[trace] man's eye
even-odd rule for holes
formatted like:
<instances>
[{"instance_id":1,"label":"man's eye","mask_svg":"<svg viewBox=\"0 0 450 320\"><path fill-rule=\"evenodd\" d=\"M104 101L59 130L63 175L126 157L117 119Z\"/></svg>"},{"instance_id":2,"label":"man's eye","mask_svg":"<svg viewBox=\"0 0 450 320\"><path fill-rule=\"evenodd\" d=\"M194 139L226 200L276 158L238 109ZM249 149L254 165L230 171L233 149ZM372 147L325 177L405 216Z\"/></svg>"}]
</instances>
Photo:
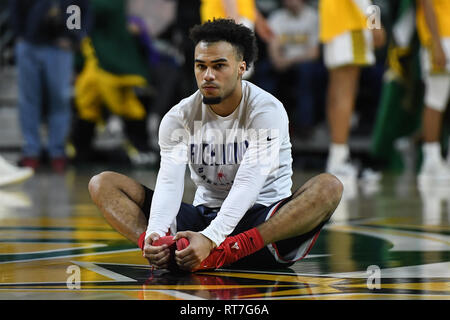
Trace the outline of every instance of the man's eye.
<instances>
[{"instance_id":1,"label":"man's eye","mask_svg":"<svg viewBox=\"0 0 450 320\"><path fill-rule=\"evenodd\" d=\"M216 64L215 67L216 69L220 69L226 65L222 64Z\"/></svg>"},{"instance_id":2,"label":"man's eye","mask_svg":"<svg viewBox=\"0 0 450 320\"><path fill-rule=\"evenodd\" d=\"M197 67L198 69L203 70L207 68L205 67L207 66L198 64Z\"/></svg>"}]
</instances>

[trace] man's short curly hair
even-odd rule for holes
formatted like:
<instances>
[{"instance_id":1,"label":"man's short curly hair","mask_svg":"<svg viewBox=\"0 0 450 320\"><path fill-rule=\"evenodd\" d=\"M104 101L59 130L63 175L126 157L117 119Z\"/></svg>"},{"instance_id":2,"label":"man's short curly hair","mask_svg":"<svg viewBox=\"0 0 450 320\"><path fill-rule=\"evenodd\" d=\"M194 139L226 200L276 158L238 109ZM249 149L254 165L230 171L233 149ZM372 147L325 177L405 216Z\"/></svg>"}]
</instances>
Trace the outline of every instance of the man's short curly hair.
<instances>
[{"instance_id":1,"label":"man's short curly hair","mask_svg":"<svg viewBox=\"0 0 450 320\"><path fill-rule=\"evenodd\" d=\"M224 41L228 42L235 47L238 53L246 63L248 69L257 58L258 50L256 39L254 32L242 24L238 24L232 19L216 19L207 21L203 24L194 26L190 31L190 37L196 46L199 42L203 41L209 43Z\"/></svg>"}]
</instances>

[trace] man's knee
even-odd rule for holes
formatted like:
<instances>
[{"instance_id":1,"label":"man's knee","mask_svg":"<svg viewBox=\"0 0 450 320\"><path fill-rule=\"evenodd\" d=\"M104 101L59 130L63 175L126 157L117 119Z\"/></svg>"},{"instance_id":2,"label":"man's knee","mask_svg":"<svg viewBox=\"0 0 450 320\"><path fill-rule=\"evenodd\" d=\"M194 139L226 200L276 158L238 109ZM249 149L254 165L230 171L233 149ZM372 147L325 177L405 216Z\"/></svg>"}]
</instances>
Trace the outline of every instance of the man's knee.
<instances>
[{"instance_id":1,"label":"man's knee","mask_svg":"<svg viewBox=\"0 0 450 320\"><path fill-rule=\"evenodd\" d=\"M108 171L104 171L96 175L91 178L88 184L88 189L92 199L94 200L101 194L102 190L104 190L106 186L111 186L112 182L112 176L116 173Z\"/></svg>"},{"instance_id":2,"label":"man's knee","mask_svg":"<svg viewBox=\"0 0 450 320\"><path fill-rule=\"evenodd\" d=\"M339 201L342 195L343 191L343 185L341 181L335 176L331 174L327 173L323 173L317 176L317 182L320 186L322 191L326 197L333 201Z\"/></svg>"},{"instance_id":3,"label":"man's knee","mask_svg":"<svg viewBox=\"0 0 450 320\"><path fill-rule=\"evenodd\" d=\"M321 197L326 204L330 207L329 213L326 219L329 219L336 208L339 204L342 196L343 190L343 185L341 181L335 176L331 174L327 173L323 173L318 176L318 181L321 192Z\"/></svg>"}]
</instances>

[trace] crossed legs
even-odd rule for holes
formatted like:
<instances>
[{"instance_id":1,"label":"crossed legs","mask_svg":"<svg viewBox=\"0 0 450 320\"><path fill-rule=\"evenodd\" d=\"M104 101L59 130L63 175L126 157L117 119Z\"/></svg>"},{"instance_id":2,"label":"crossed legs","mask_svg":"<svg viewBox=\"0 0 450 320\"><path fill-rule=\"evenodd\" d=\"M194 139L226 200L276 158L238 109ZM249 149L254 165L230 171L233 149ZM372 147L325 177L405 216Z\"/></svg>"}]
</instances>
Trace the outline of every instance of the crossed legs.
<instances>
[{"instance_id":1,"label":"crossed legs","mask_svg":"<svg viewBox=\"0 0 450 320\"><path fill-rule=\"evenodd\" d=\"M329 219L339 203L342 195L343 187L340 181L331 174L321 174L309 180L293 194L292 199L288 202L271 218L257 227L266 245L275 242L307 233L323 222ZM141 184L121 174L113 172L103 172L93 177L89 183L89 191L93 201L97 206L111 226L128 239L137 244L139 237L147 228L147 221L142 209L145 199L145 191Z\"/></svg>"}]
</instances>

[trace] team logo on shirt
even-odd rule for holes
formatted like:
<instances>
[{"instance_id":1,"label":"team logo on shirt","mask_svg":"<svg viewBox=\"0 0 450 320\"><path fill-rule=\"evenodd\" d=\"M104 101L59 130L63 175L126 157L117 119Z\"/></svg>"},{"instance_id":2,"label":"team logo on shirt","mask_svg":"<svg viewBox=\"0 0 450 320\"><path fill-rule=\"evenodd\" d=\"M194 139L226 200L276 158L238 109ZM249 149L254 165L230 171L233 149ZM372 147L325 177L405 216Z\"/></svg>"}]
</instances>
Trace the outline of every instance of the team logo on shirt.
<instances>
[{"instance_id":1,"label":"team logo on shirt","mask_svg":"<svg viewBox=\"0 0 450 320\"><path fill-rule=\"evenodd\" d=\"M217 144L203 143L199 144L191 143L190 146L190 161L192 164L196 164L212 166L227 165L231 165L240 164L249 145L249 142L246 140L241 142L235 142L223 144Z\"/></svg>"},{"instance_id":2,"label":"team logo on shirt","mask_svg":"<svg viewBox=\"0 0 450 320\"><path fill-rule=\"evenodd\" d=\"M220 170L217 174L217 178L220 183L223 183L227 181L227 177L223 171L224 170Z\"/></svg>"}]
</instances>

